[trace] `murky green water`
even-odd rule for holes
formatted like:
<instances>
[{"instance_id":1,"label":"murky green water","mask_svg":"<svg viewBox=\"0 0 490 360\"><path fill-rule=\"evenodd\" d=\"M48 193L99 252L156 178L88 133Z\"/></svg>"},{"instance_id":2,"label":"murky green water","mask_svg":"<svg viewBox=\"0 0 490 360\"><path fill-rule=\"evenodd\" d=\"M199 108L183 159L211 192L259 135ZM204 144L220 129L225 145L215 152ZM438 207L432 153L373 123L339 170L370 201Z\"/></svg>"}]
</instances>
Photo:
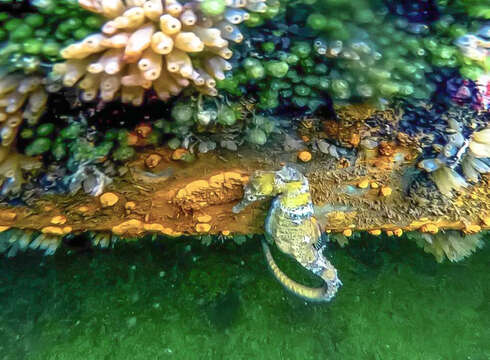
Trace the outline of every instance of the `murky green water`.
<instances>
[{"instance_id":1,"label":"murky green water","mask_svg":"<svg viewBox=\"0 0 490 360\"><path fill-rule=\"evenodd\" d=\"M240 247L232 244L205 247L195 242L179 241L145 242L120 246L113 250L65 254L61 252L50 258L29 254L0 260L0 359L335 359L484 360L490 358L490 247L486 246L465 262L438 264L407 240L379 239L372 241L362 241L344 249L331 249L332 260L340 271L344 286L332 304L309 304L286 293L267 271L258 241L252 240ZM308 277L293 263L276 252L275 256L283 269L303 281Z\"/></svg>"}]
</instances>

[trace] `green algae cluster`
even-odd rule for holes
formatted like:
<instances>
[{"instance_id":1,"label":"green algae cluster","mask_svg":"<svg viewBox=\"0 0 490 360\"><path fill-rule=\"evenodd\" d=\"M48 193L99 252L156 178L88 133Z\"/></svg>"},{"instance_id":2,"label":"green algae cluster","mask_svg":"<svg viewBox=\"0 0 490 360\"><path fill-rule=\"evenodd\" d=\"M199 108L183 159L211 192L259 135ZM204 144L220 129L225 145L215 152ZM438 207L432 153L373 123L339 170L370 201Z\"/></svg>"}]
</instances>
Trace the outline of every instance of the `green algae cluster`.
<instances>
[{"instance_id":1,"label":"green algae cluster","mask_svg":"<svg viewBox=\"0 0 490 360\"><path fill-rule=\"evenodd\" d=\"M115 161L126 161L133 157L135 153L135 149L127 143L128 131L123 129L108 129L103 132L97 131L85 122L79 121L72 121L64 126L57 126L52 122L44 122L38 125L24 127L20 133L20 138L26 145L24 148L24 153L29 156L35 156L42 155L45 161L63 162L71 171L75 170L77 165L83 163L94 163L102 161L108 158Z\"/></svg>"},{"instance_id":2,"label":"green algae cluster","mask_svg":"<svg viewBox=\"0 0 490 360\"><path fill-rule=\"evenodd\" d=\"M314 111L329 97L336 103L357 101L368 102L383 106L398 98L418 100L430 99L437 85L427 80L427 75L441 68L459 68L462 76L473 80L489 69L488 57L484 63L475 62L463 56L455 43L457 39L481 26L481 22L464 15L443 14L436 22L426 24L410 22L402 17L390 14L383 4L373 1L325 0L321 1L291 2L286 4L288 15L269 23L269 28L273 28L271 35L240 52L243 57L223 81L218 82L218 88L236 96L252 93L256 94L260 109L273 110L285 104ZM298 24L299 30L292 33L287 27L274 25L279 23ZM268 28L256 30L263 33ZM284 44L284 37L291 45Z\"/></svg>"},{"instance_id":3,"label":"green algae cluster","mask_svg":"<svg viewBox=\"0 0 490 360\"><path fill-rule=\"evenodd\" d=\"M176 102L172 106L169 119L161 119L155 122L155 128L164 134L173 136L166 143L172 149L187 145L196 144L199 152L206 152L214 149L218 146L231 150L237 150L238 146L245 142L254 145L264 145L272 134L278 131L279 125L274 117L247 110L246 106L239 102L221 102L213 98L200 96L196 98L184 98Z\"/></svg>"},{"instance_id":4,"label":"green algae cluster","mask_svg":"<svg viewBox=\"0 0 490 360\"><path fill-rule=\"evenodd\" d=\"M65 46L82 39L94 32L99 30L102 24L101 18L86 11L78 6L77 1L59 0L34 2L30 13L20 14L5 12L0 12L0 67L7 68L10 72L21 71L25 73L42 72L47 71L41 67L48 67L53 63L61 60L60 51Z\"/></svg>"}]
</instances>

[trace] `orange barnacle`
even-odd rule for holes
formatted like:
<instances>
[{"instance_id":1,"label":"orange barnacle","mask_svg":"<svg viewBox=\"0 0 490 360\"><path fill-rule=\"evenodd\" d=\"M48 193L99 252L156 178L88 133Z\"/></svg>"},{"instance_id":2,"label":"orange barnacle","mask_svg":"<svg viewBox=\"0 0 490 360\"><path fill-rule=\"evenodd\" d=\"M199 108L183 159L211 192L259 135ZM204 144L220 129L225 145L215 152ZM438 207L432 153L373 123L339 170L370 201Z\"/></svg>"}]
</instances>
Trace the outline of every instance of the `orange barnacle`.
<instances>
[{"instance_id":1,"label":"orange barnacle","mask_svg":"<svg viewBox=\"0 0 490 360\"><path fill-rule=\"evenodd\" d=\"M298 158L303 162L309 162L312 158L312 154L308 151L304 150L306 151L300 151L298 154Z\"/></svg>"},{"instance_id":2,"label":"orange barnacle","mask_svg":"<svg viewBox=\"0 0 490 360\"><path fill-rule=\"evenodd\" d=\"M137 125L135 129L136 134L141 137L144 138L148 137L151 132L152 132L152 128L150 124L146 123L142 123L138 125Z\"/></svg>"},{"instance_id":3,"label":"orange barnacle","mask_svg":"<svg viewBox=\"0 0 490 360\"><path fill-rule=\"evenodd\" d=\"M140 140L138 136L135 132L131 132L127 134L127 143L129 146L133 146L138 144Z\"/></svg>"},{"instance_id":4,"label":"orange barnacle","mask_svg":"<svg viewBox=\"0 0 490 360\"><path fill-rule=\"evenodd\" d=\"M159 165L162 160L162 156L158 154L154 153L149 155L145 158L145 165L149 168L151 169Z\"/></svg>"},{"instance_id":5,"label":"orange barnacle","mask_svg":"<svg viewBox=\"0 0 490 360\"><path fill-rule=\"evenodd\" d=\"M436 224L425 224L419 229L423 232L434 234L438 233L439 229Z\"/></svg>"},{"instance_id":6,"label":"orange barnacle","mask_svg":"<svg viewBox=\"0 0 490 360\"><path fill-rule=\"evenodd\" d=\"M474 224L470 224L472 225L467 225L463 230L464 233L467 234L473 234L477 233L481 231L481 226Z\"/></svg>"},{"instance_id":7,"label":"orange barnacle","mask_svg":"<svg viewBox=\"0 0 490 360\"><path fill-rule=\"evenodd\" d=\"M366 189L369 185L369 180L365 179L359 182L357 186L362 189Z\"/></svg>"},{"instance_id":8,"label":"orange barnacle","mask_svg":"<svg viewBox=\"0 0 490 360\"><path fill-rule=\"evenodd\" d=\"M380 192L381 195L385 197L390 196L392 194L392 190L391 188L386 186L382 186Z\"/></svg>"},{"instance_id":9,"label":"orange barnacle","mask_svg":"<svg viewBox=\"0 0 490 360\"><path fill-rule=\"evenodd\" d=\"M102 194L99 198L100 203L102 207L110 207L114 205L118 202L119 198L115 193L109 192L105 192L107 193Z\"/></svg>"}]
</instances>

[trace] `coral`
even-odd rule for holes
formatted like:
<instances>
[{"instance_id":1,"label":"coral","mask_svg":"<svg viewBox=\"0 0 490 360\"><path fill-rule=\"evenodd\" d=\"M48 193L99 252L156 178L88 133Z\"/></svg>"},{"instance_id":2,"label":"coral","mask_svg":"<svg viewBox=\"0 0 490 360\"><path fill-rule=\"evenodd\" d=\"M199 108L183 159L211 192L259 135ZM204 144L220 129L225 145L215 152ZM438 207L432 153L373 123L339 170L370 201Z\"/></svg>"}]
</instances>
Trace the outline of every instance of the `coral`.
<instances>
[{"instance_id":1,"label":"coral","mask_svg":"<svg viewBox=\"0 0 490 360\"><path fill-rule=\"evenodd\" d=\"M233 2L228 6L221 0L210 0L196 3L190 2L184 5L176 1L129 1L125 4L121 1L80 0L80 5L93 12L101 14L110 19L102 26L102 32L90 36L62 50L61 55L68 61L54 66L54 73L63 75L63 85L68 86L76 85L83 91L82 100L89 101L95 99L100 91L100 98L104 101L111 101L120 93L123 102L141 106L145 90L152 88L161 100L166 101L172 96L179 94L184 88L193 83L200 92L210 95L216 95L216 79L224 79L224 72L231 69L231 64L227 60L233 55L228 46L230 41L240 42L244 39L237 25L249 17L247 10L261 12L265 11L266 5L261 1L247 3L246 1Z\"/></svg>"},{"instance_id":2,"label":"coral","mask_svg":"<svg viewBox=\"0 0 490 360\"><path fill-rule=\"evenodd\" d=\"M435 257L438 262L442 262L446 258L452 262L458 262L469 256L479 248L483 247L483 234L463 235L457 231L445 231L447 232L434 234L432 235L425 233L412 232L407 234L408 238L414 240L419 247L423 248L425 252L430 253Z\"/></svg>"}]
</instances>

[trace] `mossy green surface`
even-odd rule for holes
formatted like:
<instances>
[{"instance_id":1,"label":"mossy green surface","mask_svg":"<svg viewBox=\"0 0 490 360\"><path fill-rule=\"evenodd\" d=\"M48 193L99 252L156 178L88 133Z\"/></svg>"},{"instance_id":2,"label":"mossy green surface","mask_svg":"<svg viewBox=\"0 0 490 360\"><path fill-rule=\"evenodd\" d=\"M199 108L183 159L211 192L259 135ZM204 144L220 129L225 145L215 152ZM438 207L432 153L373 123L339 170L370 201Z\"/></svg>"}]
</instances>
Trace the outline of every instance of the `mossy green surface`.
<instances>
[{"instance_id":1,"label":"mossy green surface","mask_svg":"<svg viewBox=\"0 0 490 360\"><path fill-rule=\"evenodd\" d=\"M49 259L32 253L0 261L0 295L2 299L0 310L1 359L71 359L366 359L429 360L444 359L489 359L490 275L488 270L489 246L463 262L438 264L406 239L381 238L375 243L362 239L343 249L330 249L330 258L338 269L344 285L331 304L309 304L285 292L268 272L257 239L238 246L231 242L206 247L186 239L119 244L111 251L84 251L68 254L61 251ZM280 267L300 281L311 279L296 264L274 251Z\"/></svg>"}]
</instances>

